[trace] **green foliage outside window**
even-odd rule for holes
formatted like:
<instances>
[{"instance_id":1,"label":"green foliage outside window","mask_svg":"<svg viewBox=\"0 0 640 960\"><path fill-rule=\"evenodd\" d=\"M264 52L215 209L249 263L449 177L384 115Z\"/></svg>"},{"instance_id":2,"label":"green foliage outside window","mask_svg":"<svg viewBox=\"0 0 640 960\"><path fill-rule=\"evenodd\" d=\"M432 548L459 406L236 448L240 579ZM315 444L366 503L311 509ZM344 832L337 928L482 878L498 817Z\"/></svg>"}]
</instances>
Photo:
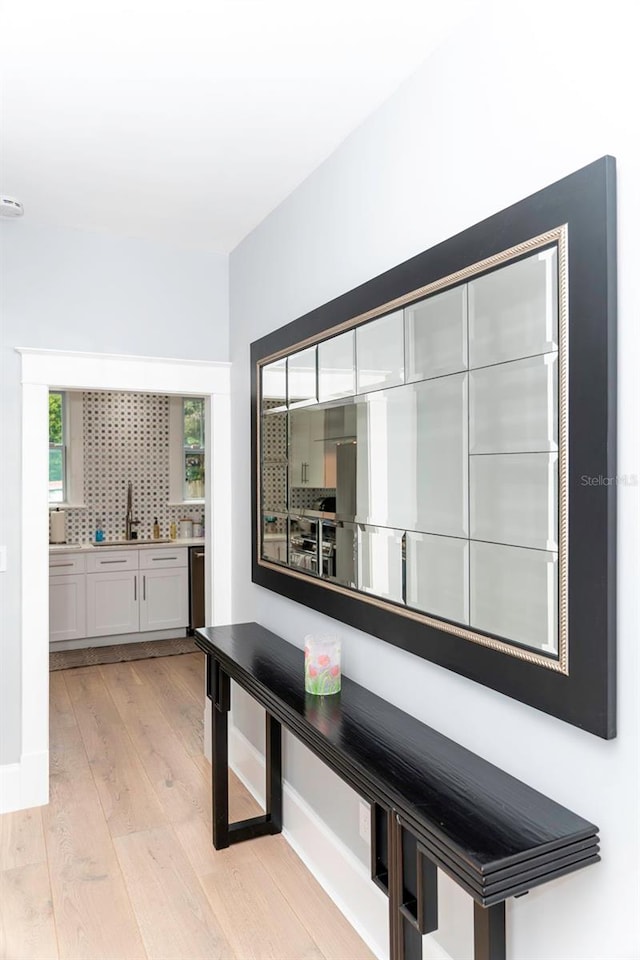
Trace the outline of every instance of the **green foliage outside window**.
<instances>
[{"instance_id":1,"label":"green foliage outside window","mask_svg":"<svg viewBox=\"0 0 640 960\"><path fill-rule=\"evenodd\" d=\"M62 393L49 392L49 444L63 444L62 407Z\"/></svg>"},{"instance_id":2,"label":"green foliage outside window","mask_svg":"<svg viewBox=\"0 0 640 960\"><path fill-rule=\"evenodd\" d=\"M204 448L204 400L201 398L184 398L184 447L189 448L200 449Z\"/></svg>"},{"instance_id":3,"label":"green foliage outside window","mask_svg":"<svg viewBox=\"0 0 640 960\"><path fill-rule=\"evenodd\" d=\"M64 426L64 401L62 392L49 392L49 501L55 503L63 502L65 498L65 449Z\"/></svg>"},{"instance_id":4,"label":"green foliage outside window","mask_svg":"<svg viewBox=\"0 0 640 960\"><path fill-rule=\"evenodd\" d=\"M185 486L185 499L201 499L204 495L204 398L183 398L183 413L184 433L183 437L184 451Z\"/></svg>"}]
</instances>

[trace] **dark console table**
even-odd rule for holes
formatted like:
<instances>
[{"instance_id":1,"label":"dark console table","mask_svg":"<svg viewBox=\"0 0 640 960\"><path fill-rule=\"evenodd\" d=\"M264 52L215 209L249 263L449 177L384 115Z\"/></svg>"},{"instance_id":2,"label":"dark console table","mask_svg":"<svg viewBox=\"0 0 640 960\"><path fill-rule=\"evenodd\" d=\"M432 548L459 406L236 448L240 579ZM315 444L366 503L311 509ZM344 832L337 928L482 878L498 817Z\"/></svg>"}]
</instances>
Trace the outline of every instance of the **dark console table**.
<instances>
[{"instance_id":1,"label":"dark console table","mask_svg":"<svg viewBox=\"0 0 640 960\"><path fill-rule=\"evenodd\" d=\"M196 630L196 642L207 656L207 693L212 702L213 786L213 842L216 849L261 835L280 832L282 824L281 725L290 730L372 806L371 879L389 896L390 960L421 960L423 935L437 929L437 866L473 897L475 960L505 960L505 899L526 894L531 888L599 861L597 827L343 676L341 694L323 698L304 694L303 652L255 622ZM261 816L230 824L228 817L228 714L231 678L266 709L266 813Z\"/></svg>"}]
</instances>

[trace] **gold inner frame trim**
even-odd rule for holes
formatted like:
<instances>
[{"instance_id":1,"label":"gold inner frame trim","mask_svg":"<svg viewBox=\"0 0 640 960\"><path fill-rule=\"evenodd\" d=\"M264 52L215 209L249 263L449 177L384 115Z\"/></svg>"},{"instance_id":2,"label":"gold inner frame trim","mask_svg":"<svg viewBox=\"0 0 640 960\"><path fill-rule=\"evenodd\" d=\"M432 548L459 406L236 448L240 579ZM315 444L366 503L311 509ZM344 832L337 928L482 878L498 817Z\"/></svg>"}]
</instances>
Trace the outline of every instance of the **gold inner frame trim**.
<instances>
[{"instance_id":1,"label":"gold inner frame trim","mask_svg":"<svg viewBox=\"0 0 640 960\"><path fill-rule=\"evenodd\" d=\"M256 398L256 467L258 564L287 576L316 583L324 588L359 600L497 651L565 675L569 675L568 600L568 285L567 279L568 227L565 223L553 229L412 291L263 358L256 365L257 384L259 388L261 367L385 314L391 312L544 247L556 243L558 252L558 458L559 470L558 505L558 657L541 654L505 640L501 640L394 603L273 562L261 556L262 526L261 479L261 394L258 388Z\"/></svg>"}]
</instances>

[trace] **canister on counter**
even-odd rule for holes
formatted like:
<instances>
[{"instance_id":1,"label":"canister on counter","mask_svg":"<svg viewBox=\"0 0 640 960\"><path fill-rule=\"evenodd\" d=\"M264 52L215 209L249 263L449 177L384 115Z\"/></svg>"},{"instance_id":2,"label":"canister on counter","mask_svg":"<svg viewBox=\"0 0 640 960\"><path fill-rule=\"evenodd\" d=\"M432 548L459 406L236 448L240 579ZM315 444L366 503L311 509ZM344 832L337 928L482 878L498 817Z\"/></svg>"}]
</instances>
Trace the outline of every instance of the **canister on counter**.
<instances>
[{"instance_id":1,"label":"canister on counter","mask_svg":"<svg viewBox=\"0 0 640 960\"><path fill-rule=\"evenodd\" d=\"M189 539L193 538L193 520L190 518L184 518L179 520L179 528L178 539Z\"/></svg>"}]
</instances>

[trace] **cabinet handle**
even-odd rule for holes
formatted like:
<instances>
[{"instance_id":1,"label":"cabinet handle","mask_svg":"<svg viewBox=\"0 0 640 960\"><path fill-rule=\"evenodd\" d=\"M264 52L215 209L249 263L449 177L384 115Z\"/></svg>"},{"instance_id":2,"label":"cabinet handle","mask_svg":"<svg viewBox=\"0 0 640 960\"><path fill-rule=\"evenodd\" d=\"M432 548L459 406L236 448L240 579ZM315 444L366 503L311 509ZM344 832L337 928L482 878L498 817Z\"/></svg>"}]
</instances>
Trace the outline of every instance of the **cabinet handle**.
<instances>
[{"instance_id":1,"label":"cabinet handle","mask_svg":"<svg viewBox=\"0 0 640 960\"><path fill-rule=\"evenodd\" d=\"M160 557L153 557L151 558L152 562L165 561L169 560L173 560L177 561L179 559L175 556L164 556Z\"/></svg>"},{"instance_id":2,"label":"cabinet handle","mask_svg":"<svg viewBox=\"0 0 640 960\"><path fill-rule=\"evenodd\" d=\"M194 558L204 558L205 556L205 552L196 552L194 556L196 557Z\"/></svg>"},{"instance_id":3,"label":"cabinet handle","mask_svg":"<svg viewBox=\"0 0 640 960\"><path fill-rule=\"evenodd\" d=\"M143 600L147 601L146 600L146 575L144 575L143 578Z\"/></svg>"},{"instance_id":4,"label":"cabinet handle","mask_svg":"<svg viewBox=\"0 0 640 960\"><path fill-rule=\"evenodd\" d=\"M54 568L55 567L70 567L74 566L74 562L66 562L68 563L64 563L50 564L50 567Z\"/></svg>"},{"instance_id":5,"label":"cabinet handle","mask_svg":"<svg viewBox=\"0 0 640 960\"><path fill-rule=\"evenodd\" d=\"M134 601L137 601L137 575L134 575Z\"/></svg>"},{"instance_id":6,"label":"cabinet handle","mask_svg":"<svg viewBox=\"0 0 640 960\"><path fill-rule=\"evenodd\" d=\"M100 565L112 564L127 563L126 559L118 559L116 560L105 560L99 561Z\"/></svg>"}]
</instances>

